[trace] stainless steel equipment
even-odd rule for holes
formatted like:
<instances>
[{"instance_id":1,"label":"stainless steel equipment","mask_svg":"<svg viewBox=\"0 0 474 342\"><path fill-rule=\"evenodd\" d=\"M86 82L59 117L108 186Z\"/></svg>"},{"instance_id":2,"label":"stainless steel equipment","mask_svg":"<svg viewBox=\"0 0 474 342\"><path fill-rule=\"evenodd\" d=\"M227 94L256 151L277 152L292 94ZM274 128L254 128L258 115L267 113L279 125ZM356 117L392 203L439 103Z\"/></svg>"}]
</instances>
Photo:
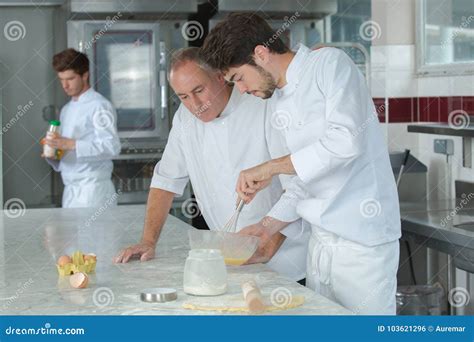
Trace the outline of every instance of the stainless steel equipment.
<instances>
[{"instance_id":1,"label":"stainless steel equipment","mask_svg":"<svg viewBox=\"0 0 474 342\"><path fill-rule=\"evenodd\" d=\"M155 147L151 146L150 141L144 140L131 142L125 139L122 143L122 151L120 155L114 159L114 170L112 176L112 180L119 195L117 199L119 204L133 204L146 203L150 187L154 169L157 163L161 158L165 147ZM173 214L187 221L187 217L182 217L181 212L183 202L191 197L191 189L189 184L181 197L176 197L173 203Z\"/></svg>"},{"instance_id":2,"label":"stainless steel equipment","mask_svg":"<svg viewBox=\"0 0 474 342\"><path fill-rule=\"evenodd\" d=\"M405 168L410 154L410 150L406 148L404 158L400 167L398 175L396 179L396 183L398 189L399 186L401 181L401 177L403 176L404 167Z\"/></svg>"},{"instance_id":3,"label":"stainless steel equipment","mask_svg":"<svg viewBox=\"0 0 474 342\"><path fill-rule=\"evenodd\" d=\"M197 5L198 1L194 0L179 0L181 1L167 0L154 1L146 0L120 1L114 0L70 0L70 10L75 16L79 16L81 14L89 18L99 14L107 14L119 12L135 14L148 14L152 13L162 15L162 19L165 14L168 16L181 16L197 12Z\"/></svg>"},{"instance_id":4,"label":"stainless steel equipment","mask_svg":"<svg viewBox=\"0 0 474 342\"><path fill-rule=\"evenodd\" d=\"M412 155L410 154L406 162L403 172L403 180L399 186L399 201L427 202L427 167ZM397 178L401 167L406 157L406 153L402 151L398 152L390 152L390 160L395 179Z\"/></svg>"},{"instance_id":5,"label":"stainless steel equipment","mask_svg":"<svg viewBox=\"0 0 474 342\"><path fill-rule=\"evenodd\" d=\"M169 114L167 110L167 92L161 88L167 88L166 73L166 58L160 56L167 56L166 43L160 36L160 23L111 22L103 21L68 21L68 39L69 45L87 54L90 61L90 73L91 83L96 90L112 102L117 112L117 126L120 138L136 138L151 137L166 140L169 129Z\"/></svg>"},{"instance_id":6,"label":"stainless steel equipment","mask_svg":"<svg viewBox=\"0 0 474 342\"><path fill-rule=\"evenodd\" d=\"M306 0L302 1L280 0L266 1L268 0L243 0L239 1L227 0L218 0L218 8L220 13L227 12L247 11L256 13L260 12L268 16L280 16L281 14L299 12L300 16L308 18L321 19L329 15L337 12L337 1L329 0Z\"/></svg>"},{"instance_id":7,"label":"stainless steel equipment","mask_svg":"<svg viewBox=\"0 0 474 342\"><path fill-rule=\"evenodd\" d=\"M47 128L47 124L57 113L54 107L60 108L69 100L65 95L51 66L52 55L68 47L73 47L86 52L91 60L91 81L96 89L111 100L117 109L119 134L122 140L123 152L128 163L135 160L143 166L150 162L150 156L143 156L142 149L154 151L153 164L159 159L159 151L164 148L170 127L171 117L179 105L166 80L166 72L170 53L189 44L183 35L182 30L190 15L197 13L198 0L164 1L135 0L131 1L97 0L58 0L36 1L9 0L0 2L0 21L12 27L12 36L5 34L0 35L0 45L5 48L0 51L0 78L4 96L2 109L3 123L14 123L3 135L3 190L5 199L20 199L28 208L60 206L62 183L59 176L40 157L41 148L39 142ZM147 188L147 180L139 174L137 179L124 177L121 155L113 178L121 179L133 189ZM136 195L140 191L127 191ZM147 196L141 196L142 204Z\"/></svg>"},{"instance_id":8,"label":"stainless steel equipment","mask_svg":"<svg viewBox=\"0 0 474 342\"><path fill-rule=\"evenodd\" d=\"M71 19L67 22L68 32L68 45L86 53L90 60L91 82L96 90L112 102L117 112L117 126L122 146L121 154L114 159L113 182L119 194L118 204L146 203L154 167L161 157L167 141L172 117L180 103L169 87L167 76L169 57L173 51L189 45L182 32L189 14L197 12L197 1L182 1L178 3L171 1L150 2L146 1L121 2L104 0L100 2L71 0ZM177 199L174 207L179 208L184 200L190 197L189 188L183 197Z\"/></svg>"},{"instance_id":9,"label":"stainless steel equipment","mask_svg":"<svg viewBox=\"0 0 474 342\"><path fill-rule=\"evenodd\" d=\"M337 2L330 0L306 0L301 2L297 1L285 0L268 1L262 0L230 1L232 0L218 0L218 14L211 19L209 23L209 28L211 29L230 12L249 12L261 14L269 23L278 35L290 48L294 49L297 43L301 42L310 47L318 43L325 41L325 25L327 25L324 18L337 12Z\"/></svg>"},{"instance_id":10,"label":"stainless steel equipment","mask_svg":"<svg viewBox=\"0 0 474 342\"><path fill-rule=\"evenodd\" d=\"M266 19L275 32L291 49L295 50L298 43L302 43L311 48L326 46L336 47L344 50L352 59L366 77L369 88L370 90L370 61L368 49L358 42L331 42L331 25L330 16L337 13L337 1L328 1L306 0L302 2L297 2L285 0L269 1L257 1L251 0L238 2L229 0L220 0L218 3L219 13L210 20L210 29L216 25L218 21L222 19L229 13L237 11L259 13Z\"/></svg>"}]
</instances>

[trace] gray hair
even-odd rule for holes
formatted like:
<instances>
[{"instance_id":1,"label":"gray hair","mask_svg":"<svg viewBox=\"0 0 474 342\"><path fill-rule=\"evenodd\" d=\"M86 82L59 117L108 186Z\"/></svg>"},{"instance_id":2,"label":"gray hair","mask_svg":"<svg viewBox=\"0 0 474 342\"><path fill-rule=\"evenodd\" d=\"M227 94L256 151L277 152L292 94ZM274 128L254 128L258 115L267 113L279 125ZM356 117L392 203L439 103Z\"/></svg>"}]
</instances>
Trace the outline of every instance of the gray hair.
<instances>
[{"instance_id":1,"label":"gray hair","mask_svg":"<svg viewBox=\"0 0 474 342\"><path fill-rule=\"evenodd\" d=\"M174 51L171 57L170 64L168 72L168 80L171 71L175 70L187 62L194 62L201 68L205 71L209 73L214 73L218 71L209 66L201 54L200 48L196 47L188 47L186 48L182 48Z\"/></svg>"}]
</instances>

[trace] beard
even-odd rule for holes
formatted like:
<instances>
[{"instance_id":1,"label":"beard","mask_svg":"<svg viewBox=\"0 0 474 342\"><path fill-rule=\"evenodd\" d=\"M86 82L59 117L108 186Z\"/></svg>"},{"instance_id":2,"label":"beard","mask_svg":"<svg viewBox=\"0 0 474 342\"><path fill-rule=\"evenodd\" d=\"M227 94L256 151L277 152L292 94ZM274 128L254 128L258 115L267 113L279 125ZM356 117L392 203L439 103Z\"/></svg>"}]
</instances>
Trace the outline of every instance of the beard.
<instances>
[{"instance_id":1,"label":"beard","mask_svg":"<svg viewBox=\"0 0 474 342\"><path fill-rule=\"evenodd\" d=\"M275 80L271 74L260 66L256 65L255 67L262 78L262 83L260 89L261 87L261 89L257 91L260 92L264 95L260 97L263 99L267 99L271 97L277 87L277 84Z\"/></svg>"}]
</instances>

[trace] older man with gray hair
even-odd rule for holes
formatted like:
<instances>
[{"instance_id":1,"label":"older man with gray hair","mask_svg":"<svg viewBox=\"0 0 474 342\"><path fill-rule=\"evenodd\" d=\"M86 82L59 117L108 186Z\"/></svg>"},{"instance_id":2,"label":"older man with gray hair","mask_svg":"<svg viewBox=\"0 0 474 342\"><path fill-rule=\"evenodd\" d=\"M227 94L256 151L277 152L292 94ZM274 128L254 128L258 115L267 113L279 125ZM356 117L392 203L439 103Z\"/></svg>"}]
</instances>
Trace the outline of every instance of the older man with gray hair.
<instances>
[{"instance_id":1,"label":"older man with gray hair","mask_svg":"<svg viewBox=\"0 0 474 342\"><path fill-rule=\"evenodd\" d=\"M265 101L247 94L242 94L225 81L221 73L209 68L201 58L199 48L187 48L175 52L171 61L169 78L171 86L182 102L174 116L172 129L161 161L156 165L148 200L143 236L139 243L124 249L113 260L118 263L126 263L133 257L139 257L142 262L154 258L157 241L170 209L175 195L181 195L190 179L198 203L204 218L211 230L221 230L234 211L237 197L234 187L240 171L268 160L288 153L281 134L271 124L271 113L267 113ZM293 223L256 252L248 263L266 262L273 270L296 281L300 281L305 277L307 245L309 233L301 220ZM239 218L237 230L261 220L273 207L283 192L282 182L286 182L285 178L274 178L270 186L259 193L253 202L244 207Z\"/></svg>"}]
</instances>

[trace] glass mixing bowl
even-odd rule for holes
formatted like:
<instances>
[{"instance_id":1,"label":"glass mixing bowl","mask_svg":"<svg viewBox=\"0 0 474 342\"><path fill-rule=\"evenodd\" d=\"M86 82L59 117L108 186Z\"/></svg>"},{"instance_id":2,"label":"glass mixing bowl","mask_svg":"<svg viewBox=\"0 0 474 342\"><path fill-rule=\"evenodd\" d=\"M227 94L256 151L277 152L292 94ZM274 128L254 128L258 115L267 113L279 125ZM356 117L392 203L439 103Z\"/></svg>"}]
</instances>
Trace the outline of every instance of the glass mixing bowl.
<instances>
[{"instance_id":1,"label":"glass mixing bowl","mask_svg":"<svg viewBox=\"0 0 474 342\"><path fill-rule=\"evenodd\" d=\"M246 236L235 233L191 229L188 233L189 241L191 249L217 249L221 250L224 260L227 265L231 265L238 266L243 264L254 254L258 247L259 238L255 236Z\"/></svg>"}]
</instances>

